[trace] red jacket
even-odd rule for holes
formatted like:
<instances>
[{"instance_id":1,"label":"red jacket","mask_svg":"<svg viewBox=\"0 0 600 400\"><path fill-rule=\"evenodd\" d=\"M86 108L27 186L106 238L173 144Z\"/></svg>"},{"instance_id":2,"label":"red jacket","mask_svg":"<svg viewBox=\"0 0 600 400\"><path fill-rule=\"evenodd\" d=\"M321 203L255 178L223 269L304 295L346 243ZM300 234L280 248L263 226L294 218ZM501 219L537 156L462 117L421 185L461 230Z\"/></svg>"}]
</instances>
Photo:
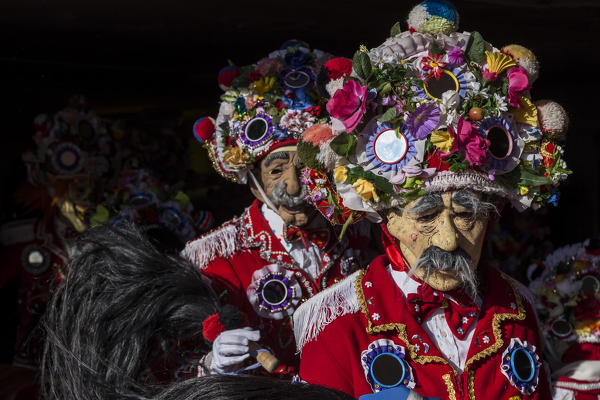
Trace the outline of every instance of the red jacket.
<instances>
[{"instance_id":1,"label":"red jacket","mask_svg":"<svg viewBox=\"0 0 600 400\"><path fill-rule=\"evenodd\" d=\"M340 390L356 397L383 389L377 382L392 385L396 383L412 387L422 396L448 399L551 399L550 386L544 367L538 360L541 350L536 318L529 302L524 298L513 280L495 269L490 269L488 273L489 289L485 294L463 372L458 376L421 326L407 310L404 295L392 279L387 269L389 262L385 255L373 260L366 272L359 271L341 283L323 292L301 306L294 317L296 336L301 352L300 378L308 382ZM514 358L531 362L533 376L519 364L519 373L531 381L524 387L525 394L513 384L501 370L503 365L510 371L510 361L505 359L514 350L521 354ZM395 355L396 364L375 363L381 353ZM404 376L389 374L402 363L398 371L405 371Z\"/></svg>"},{"instance_id":2,"label":"red jacket","mask_svg":"<svg viewBox=\"0 0 600 400\"><path fill-rule=\"evenodd\" d=\"M251 326L261 331L261 344L268 346L279 360L288 367L288 373L296 371L299 363L293 333L291 315L298 305L322 290L343 278L348 273L342 273L341 261L345 259L344 252L350 248L364 249L369 243L363 236L361 241L356 230L347 233L347 238L341 245L334 236L330 238L330 244L325 247L323 258L325 262L322 272L316 279L312 279L301 269L297 267L271 229L260 210L261 203L256 201L246 209L241 217L232 219L213 231L187 244L183 254L201 269L203 273L211 279L217 295L223 295L223 302L234 305L248 317ZM289 278L289 285L297 289L282 314L265 310L261 311L249 301L248 288L252 285L258 285L252 275L268 275L265 266L276 264L279 271L287 274Z\"/></svg>"}]
</instances>

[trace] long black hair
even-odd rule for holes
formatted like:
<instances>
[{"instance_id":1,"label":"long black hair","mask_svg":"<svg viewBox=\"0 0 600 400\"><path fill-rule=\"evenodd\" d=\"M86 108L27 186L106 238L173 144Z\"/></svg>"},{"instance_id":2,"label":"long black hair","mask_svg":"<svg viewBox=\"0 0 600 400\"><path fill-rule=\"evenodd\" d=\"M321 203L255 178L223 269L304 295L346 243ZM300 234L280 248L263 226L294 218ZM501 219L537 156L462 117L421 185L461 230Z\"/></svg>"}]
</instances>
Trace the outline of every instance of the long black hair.
<instances>
[{"instance_id":1,"label":"long black hair","mask_svg":"<svg viewBox=\"0 0 600 400\"><path fill-rule=\"evenodd\" d=\"M47 336L42 361L42 392L45 397L56 399L99 399L153 396L162 390L161 380L169 381L155 372L178 365L191 365L202 355L194 351L183 351L182 344L202 343L202 321L217 309L217 299L206 280L195 267L178 255L171 255L161 252L132 227L119 228L104 227L90 230L80 237L77 250L69 262L67 275L50 300L43 321Z\"/></svg>"}]
</instances>

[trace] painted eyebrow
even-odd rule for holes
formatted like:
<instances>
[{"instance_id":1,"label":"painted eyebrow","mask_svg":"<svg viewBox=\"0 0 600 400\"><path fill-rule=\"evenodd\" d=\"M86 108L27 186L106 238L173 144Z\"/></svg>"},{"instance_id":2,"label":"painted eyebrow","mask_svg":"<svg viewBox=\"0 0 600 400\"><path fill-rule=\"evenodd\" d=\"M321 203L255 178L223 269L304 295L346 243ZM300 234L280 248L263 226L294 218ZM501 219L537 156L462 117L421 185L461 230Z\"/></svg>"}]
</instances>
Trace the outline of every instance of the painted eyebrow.
<instances>
[{"instance_id":1,"label":"painted eyebrow","mask_svg":"<svg viewBox=\"0 0 600 400\"><path fill-rule=\"evenodd\" d=\"M416 216L424 214L439 207L444 205L441 195L438 193L432 193L424 196L417 200L414 206L407 211L411 215Z\"/></svg>"},{"instance_id":2,"label":"painted eyebrow","mask_svg":"<svg viewBox=\"0 0 600 400\"><path fill-rule=\"evenodd\" d=\"M287 160L290 158L288 153L286 152L280 152L282 151L278 152L272 153L268 155L265 161L265 167L267 167L274 161L278 159Z\"/></svg>"},{"instance_id":3,"label":"painted eyebrow","mask_svg":"<svg viewBox=\"0 0 600 400\"><path fill-rule=\"evenodd\" d=\"M457 205L472 211L476 209L481 200L473 193L471 191L462 189L456 192L452 197L452 202Z\"/></svg>"}]
</instances>

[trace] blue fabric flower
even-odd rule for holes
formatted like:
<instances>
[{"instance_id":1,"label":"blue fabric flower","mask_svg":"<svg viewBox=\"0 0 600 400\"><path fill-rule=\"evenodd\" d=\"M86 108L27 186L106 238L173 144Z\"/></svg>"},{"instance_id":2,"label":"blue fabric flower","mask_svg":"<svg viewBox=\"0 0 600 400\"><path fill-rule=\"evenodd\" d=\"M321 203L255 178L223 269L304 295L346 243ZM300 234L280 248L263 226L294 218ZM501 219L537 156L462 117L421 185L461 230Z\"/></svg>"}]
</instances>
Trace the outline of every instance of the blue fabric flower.
<instances>
[{"instance_id":1,"label":"blue fabric flower","mask_svg":"<svg viewBox=\"0 0 600 400\"><path fill-rule=\"evenodd\" d=\"M298 49L294 51L287 53L284 57L284 61L288 67L296 69L300 68L305 65L312 61L312 55L302 50Z\"/></svg>"}]
</instances>

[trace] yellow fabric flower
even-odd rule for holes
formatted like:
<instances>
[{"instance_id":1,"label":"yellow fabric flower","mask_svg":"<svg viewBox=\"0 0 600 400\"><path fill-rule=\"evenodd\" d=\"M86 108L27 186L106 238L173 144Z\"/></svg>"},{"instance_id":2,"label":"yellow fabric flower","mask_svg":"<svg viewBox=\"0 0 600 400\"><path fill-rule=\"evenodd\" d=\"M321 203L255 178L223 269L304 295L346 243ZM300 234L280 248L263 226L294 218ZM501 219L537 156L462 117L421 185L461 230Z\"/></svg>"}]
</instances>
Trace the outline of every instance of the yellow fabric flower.
<instances>
[{"instance_id":1,"label":"yellow fabric flower","mask_svg":"<svg viewBox=\"0 0 600 400\"><path fill-rule=\"evenodd\" d=\"M519 189L520 189L520 193L523 197L525 195L529 192L529 188L525 186L520 186Z\"/></svg>"},{"instance_id":2,"label":"yellow fabric flower","mask_svg":"<svg viewBox=\"0 0 600 400\"><path fill-rule=\"evenodd\" d=\"M250 159L250 156L246 153L239 147L231 147L225 150L223 160L228 164L234 168L239 169L245 167Z\"/></svg>"},{"instance_id":3,"label":"yellow fabric flower","mask_svg":"<svg viewBox=\"0 0 600 400\"><path fill-rule=\"evenodd\" d=\"M434 130L431 134L430 139L432 144L438 148L445 153L449 153L451 150L454 143L454 139L447 130Z\"/></svg>"},{"instance_id":4,"label":"yellow fabric flower","mask_svg":"<svg viewBox=\"0 0 600 400\"><path fill-rule=\"evenodd\" d=\"M516 66L515 61L509 56L503 53L497 52L493 52L485 51L486 58L488 66L488 70L490 73L494 73L498 75L508 68Z\"/></svg>"},{"instance_id":5,"label":"yellow fabric flower","mask_svg":"<svg viewBox=\"0 0 600 400\"><path fill-rule=\"evenodd\" d=\"M378 202L379 198L376 192L374 185L370 182L364 179L360 178L352 185L356 193L360 195L364 201L368 201L372 199L376 202Z\"/></svg>"},{"instance_id":6,"label":"yellow fabric flower","mask_svg":"<svg viewBox=\"0 0 600 400\"><path fill-rule=\"evenodd\" d=\"M334 173L334 178L337 184L338 183L342 183L346 181L347 179L347 173L348 171L346 167L342 165L340 165L335 168Z\"/></svg>"},{"instance_id":7,"label":"yellow fabric flower","mask_svg":"<svg viewBox=\"0 0 600 400\"><path fill-rule=\"evenodd\" d=\"M255 92L258 93L259 97L261 97L273 87L275 83L275 78L273 77L264 77L252 83L252 86Z\"/></svg>"},{"instance_id":8,"label":"yellow fabric flower","mask_svg":"<svg viewBox=\"0 0 600 400\"><path fill-rule=\"evenodd\" d=\"M534 127L538 127L538 111L536 106L531 100L524 96L520 96L519 98L521 106L520 108L516 108L511 112L514 116L515 121L521 123L529 125Z\"/></svg>"}]
</instances>

